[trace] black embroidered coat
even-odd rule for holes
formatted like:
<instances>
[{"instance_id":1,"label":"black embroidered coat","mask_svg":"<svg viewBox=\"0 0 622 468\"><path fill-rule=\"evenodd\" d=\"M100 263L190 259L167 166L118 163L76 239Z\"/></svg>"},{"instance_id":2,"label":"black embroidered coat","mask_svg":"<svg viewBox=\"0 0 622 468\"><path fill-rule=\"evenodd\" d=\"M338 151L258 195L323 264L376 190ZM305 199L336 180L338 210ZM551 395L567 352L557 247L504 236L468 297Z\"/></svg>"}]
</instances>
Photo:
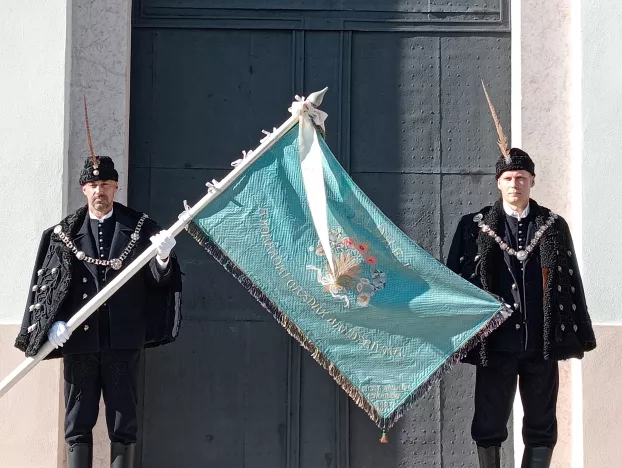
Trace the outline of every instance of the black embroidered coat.
<instances>
[{"instance_id":1,"label":"black embroidered coat","mask_svg":"<svg viewBox=\"0 0 622 468\"><path fill-rule=\"evenodd\" d=\"M571 235L566 221L560 216L542 236L539 247L533 254L538 255L542 274L543 296L541 328L543 358L549 360L560 360L583 357L584 353L597 347L588 311ZM447 266L453 271L477 286L502 298L512 297L518 309L525 305L517 288L512 288L508 291L496 290L499 264L507 263L509 269L509 255L503 252L493 237L481 231L475 218L480 213L483 217L482 222L496 232L501 232L505 215L501 199L493 206L484 207L480 212L464 216L459 223L448 255ZM487 343L490 337L465 357L465 362L481 365L487 364ZM551 211L530 200L530 208L537 230L545 224L550 215Z\"/></svg>"},{"instance_id":2,"label":"black embroidered coat","mask_svg":"<svg viewBox=\"0 0 622 468\"><path fill-rule=\"evenodd\" d=\"M67 321L83 306L104 287L99 278L97 266L79 260L54 232L53 226L43 233L36 259L23 321L15 346L25 352L26 356L34 356L47 339L47 334L52 324L57 321ZM176 257L172 253L168 267L165 271L160 271L154 258L107 300L107 306L109 313L110 347L114 349L138 349L166 344L175 340L181 323L181 272ZM89 228L88 208L84 206L58 223L78 249L94 259L98 257L94 240ZM59 357L61 353L78 353L97 352L99 348L98 310L75 330L61 349L51 353L49 357ZM110 252L110 258L117 258L128 244L142 214L120 204L114 203L115 226ZM122 270L106 269L105 278L107 284L150 245L150 237L160 231L160 227L153 221L147 218L141 228L138 241L124 262Z\"/></svg>"}]
</instances>

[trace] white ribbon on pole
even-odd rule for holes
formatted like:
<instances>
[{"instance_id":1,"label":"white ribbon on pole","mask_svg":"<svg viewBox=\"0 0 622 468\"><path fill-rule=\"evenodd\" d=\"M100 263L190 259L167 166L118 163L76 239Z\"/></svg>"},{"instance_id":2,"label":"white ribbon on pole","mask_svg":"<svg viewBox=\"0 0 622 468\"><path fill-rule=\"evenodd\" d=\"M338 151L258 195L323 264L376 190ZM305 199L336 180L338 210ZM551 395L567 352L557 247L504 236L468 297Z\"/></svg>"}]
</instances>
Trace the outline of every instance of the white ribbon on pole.
<instances>
[{"instance_id":1,"label":"white ribbon on pole","mask_svg":"<svg viewBox=\"0 0 622 468\"><path fill-rule=\"evenodd\" d=\"M327 88L321 91L313 94L307 99L296 96L289 110L293 116L297 116L299 121L299 134L298 138L299 150L299 155L304 186L313 223L331 271L335 275L333 255L329 239L329 233L325 184L323 168L323 155L314 124L323 129L327 114L315 107L320 105Z\"/></svg>"}]
</instances>

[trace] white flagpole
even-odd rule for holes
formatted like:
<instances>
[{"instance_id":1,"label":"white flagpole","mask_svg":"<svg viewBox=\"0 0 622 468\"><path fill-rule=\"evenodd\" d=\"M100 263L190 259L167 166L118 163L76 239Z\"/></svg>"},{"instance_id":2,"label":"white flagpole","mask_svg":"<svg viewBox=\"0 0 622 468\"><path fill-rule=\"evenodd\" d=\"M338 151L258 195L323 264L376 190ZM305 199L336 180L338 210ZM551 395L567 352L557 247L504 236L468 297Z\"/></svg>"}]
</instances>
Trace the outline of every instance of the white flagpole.
<instances>
[{"instance_id":1,"label":"white flagpole","mask_svg":"<svg viewBox=\"0 0 622 468\"><path fill-rule=\"evenodd\" d=\"M255 161L259 158L299 122L299 115L293 115L277 129L266 137L257 148L250 153L221 181L208 184L209 188L208 193L195 205L179 215L179 220L166 231L174 238L207 206L218 197L222 190L227 188ZM74 331L111 296L155 256L157 251L153 245L148 248L74 315L67 323L68 331ZM0 383L0 398L4 395L54 349L52 345L48 340L40 349L36 356L27 358ZM316 107L320 104L327 88L323 90L309 95L308 101Z\"/></svg>"}]
</instances>

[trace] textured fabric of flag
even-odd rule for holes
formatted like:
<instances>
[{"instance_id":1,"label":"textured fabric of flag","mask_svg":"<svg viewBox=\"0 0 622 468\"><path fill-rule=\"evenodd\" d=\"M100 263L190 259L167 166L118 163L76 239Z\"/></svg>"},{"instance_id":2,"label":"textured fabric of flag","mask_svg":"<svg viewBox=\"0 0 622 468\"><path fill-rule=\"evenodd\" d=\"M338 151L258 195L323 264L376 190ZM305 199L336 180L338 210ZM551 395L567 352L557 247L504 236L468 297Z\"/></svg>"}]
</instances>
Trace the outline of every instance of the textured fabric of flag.
<instances>
[{"instance_id":1,"label":"textured fabric of flag","mask_svg":"<svg viewBox=\"0 0 622 468\"><path fill-rule=\"evenodd\" d=\"M325 199L326 239L321 241L309 207L309 202L301 167L298 124L274 144L268 151L247 167L243 174L196 217L188 230L281 324L329 373L348 394L383 430L387 430L453 364L504 320L508 313L507 307L488 294L451 272L395 226L354 183L318 134L314 136L321 153Z\"/></svg>"}]
</instances>

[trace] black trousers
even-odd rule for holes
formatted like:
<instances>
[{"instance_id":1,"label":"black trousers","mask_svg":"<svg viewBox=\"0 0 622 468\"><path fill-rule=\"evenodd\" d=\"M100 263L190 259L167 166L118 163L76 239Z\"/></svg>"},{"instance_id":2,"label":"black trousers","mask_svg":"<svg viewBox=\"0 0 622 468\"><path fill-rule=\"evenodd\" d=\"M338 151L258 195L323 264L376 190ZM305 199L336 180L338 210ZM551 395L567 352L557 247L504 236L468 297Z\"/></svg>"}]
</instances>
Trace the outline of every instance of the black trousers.
<instances>
[{"instance_id":1,"label":"black trousers","mask_svg":"<svg viewBox=\"0 0 622 468\"><path fill-rule=\"evenodd\" d=\"M107 426L111 442L135 443L137 436L137 393L140 350L115 350L105 347L99 353L67 354L63 356L64 371L65 421L65 439L68 444L93 442L92 431L98 418L100 395L103 393Z\"/></svg>"},{"instance_id":2,"label":"black trousers","mask_svg":"<svg viewBox=\"0 0 622 468\"><path fill-rule=\"evenodd\" d=\"M484 447L499 446L508 438L507 425L511 412L516 391L517 380L524 412L523 425L523 441L526 446L542 446L553 448L557 440L557 430L556 407L559 384L558 365L556 361L544 361L541 352L526 352L512 353L491 352L489 356L489 366L485 367L478 366L476 371L475 410L472 425L472 436L477 445Z\"/></svg>"}]
</instances>

